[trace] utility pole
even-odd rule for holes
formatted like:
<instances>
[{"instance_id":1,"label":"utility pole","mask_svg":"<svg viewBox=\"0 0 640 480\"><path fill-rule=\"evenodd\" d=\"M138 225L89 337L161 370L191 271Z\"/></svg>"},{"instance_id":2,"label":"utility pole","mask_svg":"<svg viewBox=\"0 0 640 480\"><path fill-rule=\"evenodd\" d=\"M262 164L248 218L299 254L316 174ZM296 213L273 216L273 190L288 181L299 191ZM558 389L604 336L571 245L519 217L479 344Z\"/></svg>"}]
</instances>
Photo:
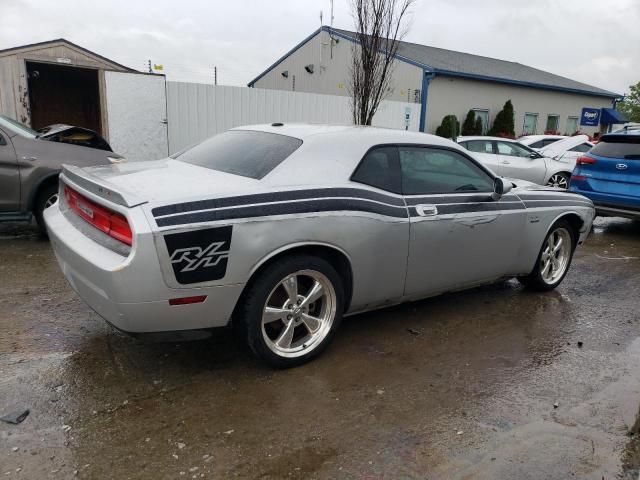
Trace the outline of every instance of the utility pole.
<instances>
[{"instance_id":1,"label":"utility pole","mask_svg":"<svg viewBox=\"0 0 640 480\"><path fill-rule=\"evenodd\" d=\"M148 61L148 73L153 73L152 69L152 65L151 60L150 58Z\"/></svg>"},{"instance_id":2,"label":"utility pole","mask_svg":"<svg viewBox=\"0 0 640 480\"><path fill-rule=\"evenodd\" d=\"M217 66L214 66L214 85L217 85Z\"/></svg>"}]
</instances>

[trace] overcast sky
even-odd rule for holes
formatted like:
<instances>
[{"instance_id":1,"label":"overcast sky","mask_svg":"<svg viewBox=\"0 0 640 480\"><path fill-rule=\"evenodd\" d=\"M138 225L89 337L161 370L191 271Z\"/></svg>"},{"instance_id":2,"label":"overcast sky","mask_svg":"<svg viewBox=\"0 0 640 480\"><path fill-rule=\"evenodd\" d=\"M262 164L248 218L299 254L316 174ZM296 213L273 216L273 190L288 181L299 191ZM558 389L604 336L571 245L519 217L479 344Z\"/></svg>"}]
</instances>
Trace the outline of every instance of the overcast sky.
<instances>
[{"instance_id":1,"label":"overcast sky","mask_svg":"<svg viewBox=\"0 0 640 480\"><path fill-rule=\"evenodd\" d=\"M218 79L221 84L244 85L313 31L320 26L319 12L324 11L325 25L329 20L329 0L104 0L92 2L84 0L2 0L0 20L0 49L62 37L132 68L144 69L147 59L162 64L169 79L213 82L213 65L218 66ZM414 7L408 41L519 62L619 93L628 92L628 86L640 81L640 0L418 0ZM353 29L348 0L335 0L335 27Z\"/></svg>"}]
</instances>

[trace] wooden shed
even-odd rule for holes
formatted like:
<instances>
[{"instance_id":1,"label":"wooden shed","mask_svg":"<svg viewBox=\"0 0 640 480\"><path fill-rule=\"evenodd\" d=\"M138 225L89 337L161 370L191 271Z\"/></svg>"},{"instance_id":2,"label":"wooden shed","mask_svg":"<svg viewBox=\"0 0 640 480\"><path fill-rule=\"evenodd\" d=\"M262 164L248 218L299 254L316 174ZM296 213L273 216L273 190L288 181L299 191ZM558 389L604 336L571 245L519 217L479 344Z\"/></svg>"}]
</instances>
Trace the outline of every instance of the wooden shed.
<instances>
[{"instance_id":1,"label":"wooden shed","mask_svg":"<svg viewBox=\"0 0 640 480\"><path fill-rule=\"evenodd\" d=\"M0 114L4 114L36 129L55 123L65 123L88 128L108 137L106 112L105 83L105 71L140 73L61 38L49 41L0 50Z\"/></svg>"}]
</instances>

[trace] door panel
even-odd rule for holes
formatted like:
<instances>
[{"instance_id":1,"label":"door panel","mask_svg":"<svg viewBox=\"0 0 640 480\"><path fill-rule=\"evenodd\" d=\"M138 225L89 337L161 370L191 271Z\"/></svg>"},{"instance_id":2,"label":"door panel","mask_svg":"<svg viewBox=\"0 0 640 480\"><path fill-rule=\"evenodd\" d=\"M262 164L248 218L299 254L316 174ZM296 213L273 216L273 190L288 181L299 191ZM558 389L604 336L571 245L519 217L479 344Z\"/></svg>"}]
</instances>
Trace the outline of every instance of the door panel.
<instances>
[{"instance_id":1,"label":"door panel","mask_svg":"<svg viewBox=\"0 0 640 480\"><path fill-rule=\"evenodd\" d=\"M497 141L496 144L498 155L497 156L501 166L500 171L502 176L520 179L543 185L546 173L546 166L543 158L530 158L530 152L514 143Z\"/></svg>"},{"instance_id":2,"label":"door panel","mask_svg":"<svg viewBox=\"0 0 640 480\"><path fill-rule=\"evenodd\" d=\"M15 150L11 141L1 130L0 132L0 212L15 212L20 210L20 177Z\"/></svg>"},{"instance_id":3,"label":"door panel","mask_svg":"<svg viewBox=\"0 0 640 480\"><path fill-rule=\"evenodd\" d=\"M165 77L158 75L143 75L135 73L129 73L105 71L108 140L114 151L124 156L130 161L160 159L168 156L168 147L166 101Z\"/></svg>"},{"instance_id":4,"label":"door panel","mask_svg":"<svg viewBox=\"0 0 640 480\"><path fill-rule=\"evenodd\" d=\"M421 159L415 148L399 147L405 197L410 213L410 231L409 250L405 296L417 297L453 290L504 276L512 272L520 245L519 237L525 222L524 206L515 195L506 195L499 201L493 201L491 197L493 179L473 162L463 155L449 151L446 158L435 148L425 148Z\"/></svg>"}]
</instances>

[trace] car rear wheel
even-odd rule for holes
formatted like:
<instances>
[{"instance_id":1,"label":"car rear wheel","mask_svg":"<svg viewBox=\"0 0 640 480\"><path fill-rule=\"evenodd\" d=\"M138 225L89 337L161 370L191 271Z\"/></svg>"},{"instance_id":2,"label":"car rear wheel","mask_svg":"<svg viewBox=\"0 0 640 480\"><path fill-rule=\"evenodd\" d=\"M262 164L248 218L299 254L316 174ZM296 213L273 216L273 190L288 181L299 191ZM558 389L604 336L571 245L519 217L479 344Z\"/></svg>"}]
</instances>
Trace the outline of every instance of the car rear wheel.
<instances>
[{"instance_id":1,"label":"car rear wheel","mask_svg":"<svg viewBox=\"0 0 640 480\"><path fill-rule=\"evenodd\" d=\"M546 237L541 248L534 268L528 276L519 278L520 282L526 286L535 290L546 291L556 288L562 281L568 271L576 245L577 239L577 234L571 225L566 220L559 220L552 227Z\"/></svg>"},{"instance_id":2,"label":"car rear wheel","mask_svg":"<svg viewBox=\"0 0 640 480\"><path fill-rule=\"evenodd\" d=\"M45 209L50 207L58 201L58 184L53 184L45 187L38 193L34 205L33 213L41 233L46 235L46 226L43 219L43 214Z\"/></svg>"},{"instance_id":3,"label":"car rear wheel","mask_svg":"<svg viewBox=\"0 0 640 480\"><path fill-rule=\"evenodd\" d=\"M568 189L570 180L570 175L564 172L560 172L552 175L548 181L547 186L564 189Z\"/></svg>"},{"instance_id":4,"label":"car rear wheel","mask_svg":"<svg viewBox=\"0 0 640 480\"><path fill-rule=\"evenodd\" d=\"M241 306L241 317L249 346L255 355L270 365L279 368L293 367L307 362L321 353L331 341L341 319L344 302L344 291L341 278L331 264L322 258L305 255L296 255L279 260L264 271L251 284Z\"/></svg>"}]
</instances>

